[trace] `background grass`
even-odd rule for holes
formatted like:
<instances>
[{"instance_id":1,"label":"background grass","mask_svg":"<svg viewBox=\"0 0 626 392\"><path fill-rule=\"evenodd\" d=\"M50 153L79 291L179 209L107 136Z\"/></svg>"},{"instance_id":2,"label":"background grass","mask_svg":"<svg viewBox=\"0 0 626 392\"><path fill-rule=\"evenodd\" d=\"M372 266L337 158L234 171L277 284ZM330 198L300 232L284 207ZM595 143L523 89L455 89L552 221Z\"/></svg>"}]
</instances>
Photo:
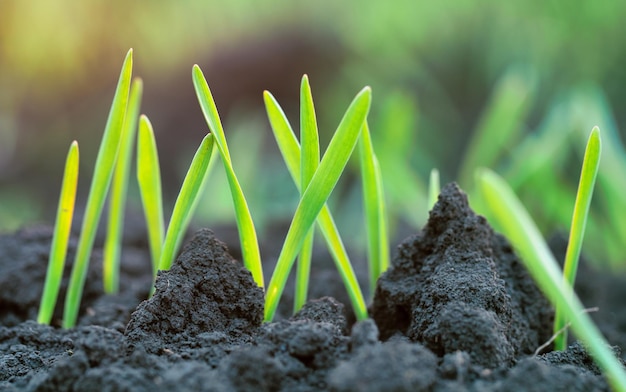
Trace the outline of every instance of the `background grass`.
<instances>
[{"instance_id":1,"label":"background grass","mask_svg":"<svg viewBox=\"0 0 626 392\"><path fill-rule=\"evenodd\" d=\"M299 197L273 143L264 114L262 90L272 91L292 119L297 116L299 79L307 72L315 86L321 145L326 145L346 103L362 85L371 85L375 95L370 118L371 133L383 174L392 230L419 228L426 218L428 174L433 167L439 168L442 184L459 178L463 187L472 191L467 175L479 161L476 151L483 143L472 135L494 135L501 148L482 156L512 184L546 236L568 228L578 176L572 165L583 155L578 147L592 125L600 125L607 145L598 177L598 200L592 204L585 250L595 261L619 268L624 264L621 250L626 240L626 223L610 212L623 208L625 153L620 140L626 127L625 58L626 2L581 2L575 7L556 1L515 2L454 0L445 3L398 0L391 3L368 1L267 2L190 0L184 4L169 0L150 5L112 1L103 4L62 0L56 2L11 0L0 2L0 228L7 231L34 220L53 222L61 163L70 140L81 140L81 155L94 156L117 73L120 54L134 46L136 73L142 75L146 86L143 110L156 126L163 158L174 163L163 168L165 211L170 211L190 158L206 128L189 79L189 64L200 64L219 102L233 162L259 232L274 220L287 220L294 212ZM357 245L366 238L362 221L351 218L362 211L359 183L342 180L330 203L337 205L335 218L346 242ZM210 207L201 201L198 207L198 223L211 226L234 219L225 175L215 170ZM137 186L131 182L128 203L140 212ZM86 184L80 183L77 208L85 204ZM93 160L83 159L80 171L91 173ZM258 171L254 156L264 156L264 170ZM348 169L358 173L358 165L353 161Z\"/></svg>"}]
</instances>

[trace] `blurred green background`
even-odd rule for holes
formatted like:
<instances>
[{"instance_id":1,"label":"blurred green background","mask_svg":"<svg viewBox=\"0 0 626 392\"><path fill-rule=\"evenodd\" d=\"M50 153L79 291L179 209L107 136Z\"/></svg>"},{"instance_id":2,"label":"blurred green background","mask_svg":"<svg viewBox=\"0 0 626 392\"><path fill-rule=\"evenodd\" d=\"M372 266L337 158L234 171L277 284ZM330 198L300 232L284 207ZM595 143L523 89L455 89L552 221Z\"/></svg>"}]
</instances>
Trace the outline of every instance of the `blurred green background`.
<instances>
[{"instance_id":1,"label":"blurred green background","mask_svg":"<svg viewBox=\"0 0 626 392\"><path fill-rule=\"evenodd\" d=\"M626 73L626 1L447 1L443 2L409 1L215 1L34 1L1 0L0 5L0 230L9 231L31 221L53 221L65 154L72 139L78 140L82 151L79 202L85 198L96 153L124 53L134 47L135 73L144 80L143 110L155 126L169 211L193 152L207 131L191 84L191 67L196 62L203 68L224 121L234 163L259 228L291 218L298 195L278 155L262 105L262 90L271 90L296 125L300 77L309 74L324 146L353 96L363 85L371 85L375 94L369 122L383 171L392 227L397 235L420 227L427 215L426 182L431 168L439 168L443 183L455 180L472 195L474 169L485 164L504 175L515 188L547 236L568 229L585 140L593 125L601 126L605 149L584 247L602 264L623 265L622 248L626 241L626 188L623 140ZM347 242L357 243L363 238L358 170L355 165L336 191L332 202ZM233 217L221 168L217 165L196 219L204 225L221 224ZM139 208L135 185L131 184L130 205Z\"/></svg>"}]
</instances>

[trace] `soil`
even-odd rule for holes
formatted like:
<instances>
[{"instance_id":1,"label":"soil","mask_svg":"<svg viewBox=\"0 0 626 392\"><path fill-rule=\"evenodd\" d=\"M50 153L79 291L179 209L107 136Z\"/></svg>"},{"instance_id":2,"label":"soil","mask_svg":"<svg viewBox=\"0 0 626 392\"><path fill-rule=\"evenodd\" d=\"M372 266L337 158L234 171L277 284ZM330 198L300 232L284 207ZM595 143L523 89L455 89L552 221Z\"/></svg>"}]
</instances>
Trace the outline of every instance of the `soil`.
<instances>
[{"instance_id":1,"label":"soil","mask_svg":"<svg viewBox=\"0 0 626 392\"><path fill-rule=\"evenodd\" d=\"M99 250L93 254L78 326L68 330L59 328L60 304L51 327L34 322L46 268L51 229L43 227L28 228L0 238L0 391L465 391L609 391L602 374L580 344L573 341L567 351L533 354L550 337L553 311L534 284L504 237L494 233L484 218L473 213L457 185L446 185L423 230L400 243L389 269L380 279L370 307L371 318L357 323L342 302L345 298L322 297L317 294L341 292L340 279L326 279L332 272L332 264L325 270L317 269L312 286L313 297L298 314L288 318L289 298L281 302L282 317L272 323L262 323L264 292L254 284L249 272L229 254L226 246L208 229L199 230L186 245L170 270L159 272L154 295L147 300L151 280L147 249L139 234L126 238L121 275L121 289L118 295L102 295ZM624 277L606 276L590 269L579 272L579 291L585 305L601 307L593 316L612 345L624 345L626 318L620 299L624 298ZM70 267L66 267L59 303L62 304ZM72 241L67 260L72 260L76 240Z\"/></svg>"}]
</instances>

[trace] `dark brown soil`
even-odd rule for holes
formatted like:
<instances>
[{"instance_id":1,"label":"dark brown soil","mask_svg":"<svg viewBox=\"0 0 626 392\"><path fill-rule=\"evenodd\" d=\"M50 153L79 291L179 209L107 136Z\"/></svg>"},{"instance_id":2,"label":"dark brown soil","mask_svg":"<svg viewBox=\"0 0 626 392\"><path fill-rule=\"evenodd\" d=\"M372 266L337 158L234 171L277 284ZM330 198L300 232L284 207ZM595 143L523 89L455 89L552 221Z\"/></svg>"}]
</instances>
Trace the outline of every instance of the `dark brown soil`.
<instances>
[{"instance_id":1,"label":"dark brown soil","mask_svg":"<svg viewBox=\"0 0 626 392\"><path fill-rule=\"evenodd\" d=\"M567 351L532 355L551 335L552 310L527 274L505 239L491 230L485 219L471 212L465 195L454 185L445 186L424 230L399 244L391 268L380 278L371 307L371 319L352 324L343 304L330 296L311 300L296 316L263 324L263 291L255 285L250 275L210 230L199 230L187 244L170 270L159 272L154 296L148 300L150 266L145 248L137 241L127 244L124 254L120 295L104 296L101 289L98 251L93 256L78 327L67 330L38 324L34 321L45 274L51 231L45 228L30 228L0 238L0 390L15 391L460 391L608 391L604 378L580 344L574 342ZM590 270L580 275L582 300L589 306L601 306L595 317L612 344L623 344L626 320L620 300L624 297L624 278L604 277ZM336 286L315 287L313 292L338 292ZM73 260L73 242L67 260ZM328 286L339 280L324 280ZM63 304L64 282L59 303ZM317 270L318 277L329 273ZM61 314L55 314L56 325Z\"/></svg>"}]
</instances>

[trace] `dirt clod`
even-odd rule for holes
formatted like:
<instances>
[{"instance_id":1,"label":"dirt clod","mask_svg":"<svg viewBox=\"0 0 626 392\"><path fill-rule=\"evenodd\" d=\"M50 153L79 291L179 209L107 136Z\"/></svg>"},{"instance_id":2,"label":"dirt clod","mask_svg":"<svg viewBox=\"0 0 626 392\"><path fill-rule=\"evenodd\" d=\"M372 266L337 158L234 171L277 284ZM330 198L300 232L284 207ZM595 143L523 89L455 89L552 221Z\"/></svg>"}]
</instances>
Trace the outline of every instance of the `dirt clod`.
<instances>
[{"instance_id":1,"label":"dirt clod","mask_svg":"<svg viewBox=\"0 0 626 392\"><path fill-rule=\"evenodd\" d=\"M534 350L550 338L552 311L504 238L492 231L485 219L473 213L465 196L456 185L445 186L425 228L399 245L390 269L379 280L371 310L372 318L350 324L344 304L331 297L311 298L295 316L270 323L263 323L263 293L243 266L229 255L227 248L208 230L200 230L186 246L169 271L159 272L154 295L146 300L151 276L147 249L135 246L124 248L119 295L103 296L98 279L98 250L94 251L95 271L87 280L89 297L84 300L77 327L66 330L33 322L44 277L51 230L38 228L0 237L0 391L60 391L97 390L153 392L180 390L207 391L553 391L609 391L603 375L580 344L574 343L565 351L533 356ZM601 309L592 315L602 321L600 328L623 342L626 329L615 314L623 313L622 296L610 295L616 302L603 304L598 291L587 285L585 303ZM605 293L618 293L625 285L618 275L603 281ZM317 276L336 274L332 264ZM587 271L584 278L593 279L595 274ZM325 291L326 287L316 287L311 292ZM326 286L339 280L324 280ZM328 293L342 288L330 287Z\"/></svg>"},{"instance_id":2,"label":"dirt clod","mask_svg":"<svg viewBox=\"0 0 626 392\"><path fill-rule=\"evenodd\" d=\"M460 350L469 353L473 361L485 367L496 367L504 363L512 363L519 355L530 354L549 337L550 324L553 316L550 307L530 278L504 238L494 233L484 218L475 214L470 208L466 197L454 183L444 187L424 229L401 244L391 267L379 280L373 303L372 315L379 326L382 338L387 339L395 334L404 334L412 341L421 343L440 356Z\"/></svg>"}]
</instances>

